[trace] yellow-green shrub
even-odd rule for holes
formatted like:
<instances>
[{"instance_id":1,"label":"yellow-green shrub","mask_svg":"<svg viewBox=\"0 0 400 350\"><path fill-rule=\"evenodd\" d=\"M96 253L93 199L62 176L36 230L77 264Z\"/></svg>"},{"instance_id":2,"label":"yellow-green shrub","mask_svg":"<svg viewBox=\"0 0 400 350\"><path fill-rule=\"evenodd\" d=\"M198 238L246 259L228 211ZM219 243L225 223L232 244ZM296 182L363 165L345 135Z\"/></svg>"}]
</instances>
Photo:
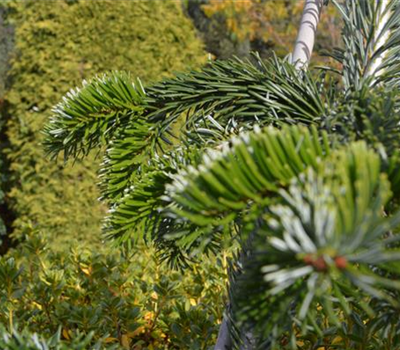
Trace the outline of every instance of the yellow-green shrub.
<instances>
[{"instance_id":1,"label":"yellow-green shrub","mask_svg":"<svg viewBox=\"0 0 400 350\"><path fill-rule=\"evenodd\" d=\"M83 241L95 241L100 234L100 227L104 209L97 202L96 174L97 168L91 159L76 163L73 167L63 168L63 163L55 164L46 158L41 146L41 131L44 122L50 114L50 109L70 87L78 84L81 80L111 69L127 69L147 82L176 71L200 65L206 59L200 43L190 22L183 14L179 3L173 0L161 1L70 1L52 1L12 1L8 3L8 19L15 28L15 52L12 62L11 74L13 83L10 91L6 92L6 99L9 104L8 112L7 135L11 145L8 154L13 174L13 187L8 194L17 217L14 223L16 236L21 235L27 223L44 230L49 237L56 237L55 249L74 238Z\"/></svg>"}]
</instances>

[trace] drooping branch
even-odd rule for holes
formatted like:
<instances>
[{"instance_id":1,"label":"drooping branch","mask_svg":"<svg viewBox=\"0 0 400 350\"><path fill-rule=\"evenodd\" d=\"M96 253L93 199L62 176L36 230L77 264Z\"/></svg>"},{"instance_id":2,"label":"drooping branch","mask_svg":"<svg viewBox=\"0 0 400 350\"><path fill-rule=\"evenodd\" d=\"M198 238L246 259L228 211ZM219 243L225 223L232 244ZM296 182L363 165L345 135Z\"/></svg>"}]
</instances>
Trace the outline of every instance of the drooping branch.
<instances>
[{"instance_id":1,"label":"drooping branch","mask_svg":"<svg viewBox=\"0 0 400 350\"><path fill-rule=\"evenodd\" d=\"M310 60L314 46L317 29L324 2L324 0L306 0L304 8L300 26L294 50L292 57L292 62L298 69L307 66Z\"/></svg>"}]
</instances>

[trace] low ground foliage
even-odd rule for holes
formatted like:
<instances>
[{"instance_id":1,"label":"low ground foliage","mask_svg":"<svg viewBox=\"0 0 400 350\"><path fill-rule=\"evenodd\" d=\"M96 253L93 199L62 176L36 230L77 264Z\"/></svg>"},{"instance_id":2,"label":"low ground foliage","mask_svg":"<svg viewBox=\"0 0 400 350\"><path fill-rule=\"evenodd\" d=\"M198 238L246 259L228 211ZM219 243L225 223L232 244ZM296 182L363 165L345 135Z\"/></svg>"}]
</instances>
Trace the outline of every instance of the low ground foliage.
<instances>
[{"instance_id":1,"label":"low ground foliage","mask_svg":"<svg viewBox=\"0 0 400 350\"><path fill-rule=\"evenodd\" d=\"M36 232L26 242L0 259L0 322L4 327L1 332L0 341L3 349L17 349L18 338L27 339L37 333L53 349L65 342L65 348L86 349L98 344L101 348L134 349L204 349L215 343L218 326L223 310L222 294L225 287L224 261L218 260L205 260L202 269L172 272L158 263L155 251L149 248L138 247L128 255L104 248L96 253L84 247L71 249L68 253L57 253L48 248L43 238ZM42 349L33 345L26 349ZM14 338L9 336L14 332Z\"/></svg>"}]
</instances>

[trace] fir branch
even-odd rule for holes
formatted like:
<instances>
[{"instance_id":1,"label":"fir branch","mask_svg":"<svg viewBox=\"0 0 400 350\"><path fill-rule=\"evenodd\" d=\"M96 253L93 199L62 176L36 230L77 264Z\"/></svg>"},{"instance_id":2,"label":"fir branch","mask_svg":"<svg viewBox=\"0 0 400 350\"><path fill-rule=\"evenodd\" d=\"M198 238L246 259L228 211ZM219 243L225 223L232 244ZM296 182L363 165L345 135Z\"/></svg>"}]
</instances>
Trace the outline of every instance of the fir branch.
<instances>
[{"instance_id":1,"label":"fir branch","mask_svg":"<svg viewBox=\"0 0 400 350\"><path fill-rule=\"evenodd\" d=\"M397 0L380 0L372 1L356 0L346 1L342 3L336 0L332 0L336 5L342 15L345 23L342 36L345 46L343 50L338 49L333 56L343 64L342 72L346 89L359 89L362 85L365 79L371 87L383 84L390 88L399 87L400 62L399 58L400 48L400 35L399 31L400 23L400 9Z\"/></svg>"},{"instance_id":2,"label":"fir branch","mask_svg":"<svg viewBox=\"0 0 400 350\"><path fill-rule=\"evenodd\" d=\"M46 137L44 144L49 154L55 158L63 150L65 161L70 157L76 158L82 155L87 155L89 151L100 144L104 145L110 140L117 129L126 123L130 117L140 115L143 110L142 103L145 93L140 81L133 82L128 74L124 72L113 72L93 79L88 82L84 81L82 88L71 89L59 104L54 107L52 116L44 131Z\"/></svg>"}]
</instances>

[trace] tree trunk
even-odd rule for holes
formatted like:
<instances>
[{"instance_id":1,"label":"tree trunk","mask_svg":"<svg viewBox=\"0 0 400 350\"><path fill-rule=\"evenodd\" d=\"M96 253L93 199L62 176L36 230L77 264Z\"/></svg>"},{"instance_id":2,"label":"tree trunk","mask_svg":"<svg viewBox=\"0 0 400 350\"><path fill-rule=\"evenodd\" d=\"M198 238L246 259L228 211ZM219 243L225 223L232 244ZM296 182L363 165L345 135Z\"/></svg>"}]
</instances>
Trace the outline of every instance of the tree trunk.
<instances>
[{"instance_id":1,"label":"tree trunk","mask_svg":"<svg viewBox=\"0 0 400 350\"><path fill-rule=\"evenodd\" d=\"M229 331L228 322L228 318L224 315L219 331L217 342L215 346L214 350L230 350L232 347L232 343Z\"/></svg>"},{"instance_id":2,"label":"tree trunk","mask_svg":"<svg viewBox=\"0 0 400 350\"><path fill-rule=\"evenodd\" d=\"M294 50L292 57L292 62L298 69L302 68L307 67L311 57L315 41L316 34L319 21L323 6L324 0L306 0L304 8L300 26Z\"/></svg>"}]
</instances>

